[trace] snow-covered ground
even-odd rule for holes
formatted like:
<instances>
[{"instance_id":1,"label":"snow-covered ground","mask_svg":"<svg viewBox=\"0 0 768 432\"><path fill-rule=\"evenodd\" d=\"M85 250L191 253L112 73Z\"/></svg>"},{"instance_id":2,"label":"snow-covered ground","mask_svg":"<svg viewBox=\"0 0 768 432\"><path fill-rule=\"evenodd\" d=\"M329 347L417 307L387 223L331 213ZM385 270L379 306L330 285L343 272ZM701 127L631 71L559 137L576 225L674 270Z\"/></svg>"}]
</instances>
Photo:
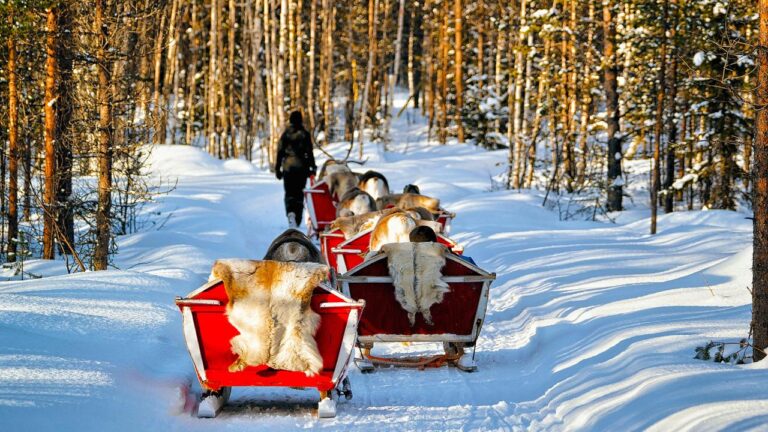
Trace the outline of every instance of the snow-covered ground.
<instances>
[{"instance_id":1,"label":"snow-covered ground","mask_svg":"<svg viewBox=\"0 0 768 432\"><path fill-rule=\"evenodd\" d=\"M178 179L178 187L145 210L160 213L162 228L122 237L114 271L49 276L39 280L0 282L0 431L86 430L113 431L283 430L296 428L403 430L768 430L768 372L766 364L732 365L693 360L694 348L712 339L735 341L746 336L750 317L751 223L740 213L717 211L676 213L659 217L659 235L649 236L644 196L635 196L636 208L612 222L560 221L557 213L543 208L539 192L494 191L491 179L504 170L505 152L486 152L469 145L426 145L424 126L407 122L405 113L394 125L389 153L369 143L366 167L384 172L395 190L410 182L420 185L423 193L441 198L445 207L458 214L451 232L480 266L499 275L491 290L487 321L477 347L478 373L467 374L451 368L421 371L390 369L363 375L352 367L353 400L341 403L336 419L319 420L313 414L318 394L313 390L235 388L230 403L215 420L193 417L198 386L182 336L180 316L172 301L204 283L214 259L226 257L261 258L270 240L285 228L281 185L268 173L244 161L218 161L195 149L181 146L155 148L152 158L155 174L166 179ZM394 345L376 350L430 352L437 347ZM48 275L51 264L30 264ZM336 144L331 151L343 152L343 145Z\"/></svg>"}]
</instances>

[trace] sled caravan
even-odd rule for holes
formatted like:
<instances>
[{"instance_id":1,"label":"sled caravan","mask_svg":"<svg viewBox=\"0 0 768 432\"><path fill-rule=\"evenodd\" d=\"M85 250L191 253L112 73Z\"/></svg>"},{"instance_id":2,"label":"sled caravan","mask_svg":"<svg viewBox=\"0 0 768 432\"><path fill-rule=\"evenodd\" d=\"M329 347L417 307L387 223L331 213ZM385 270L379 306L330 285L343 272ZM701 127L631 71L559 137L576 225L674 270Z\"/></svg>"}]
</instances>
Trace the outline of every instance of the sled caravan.
<instances>
[{"instance_id":1,"label":"sled caravan","mask_svg":"<svg viewBox=\"0 0 768 432\"><path fill-rule=\"evenodd\" d=\"M198 417L214 417L228 400L232 386L279 386L316 388L320 393L318 417L335 417L337 399L353 397L347 371L353 361L363 373L374 371L377 366L423 368L450 365L467 372L476 371L473 350L484 321L489 289L495 275L480 269L448 235L453 214L441 208L439 200L422 194L416 185L407 185L401 193L392 194L387 179L378 172L353 173L345 163L328 161L305 191L308 236L291 228L274 240L262 260L228 259L215 261L208 283L175 301L183 316L184 337L203 391L198 410ZM422 357L383 357L370 354L375 342L440 342L444 352ZM355 348L359 348L359 358L354 358Z\"/></svg>"}]
</instances>

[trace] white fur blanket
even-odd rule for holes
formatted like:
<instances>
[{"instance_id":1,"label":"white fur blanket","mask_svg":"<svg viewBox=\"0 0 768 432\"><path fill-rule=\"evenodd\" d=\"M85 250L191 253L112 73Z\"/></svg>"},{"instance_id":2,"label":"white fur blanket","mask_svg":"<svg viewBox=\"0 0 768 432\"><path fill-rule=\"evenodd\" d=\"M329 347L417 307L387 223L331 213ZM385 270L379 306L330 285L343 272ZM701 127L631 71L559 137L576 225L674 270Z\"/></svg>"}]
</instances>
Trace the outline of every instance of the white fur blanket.
<instances>
[{"instance_id":1,"label":"white fur blanket","mask_svg":"<svg viewBox=\"0 0 768 432\"><path fill-rule=\"evenodd\" d=\"M442 280L441 270L445 264L446 247L438 243L394 243L382 245L382 251L387 254L388 268L394 282L396 299L407 313L411 326L415 324L416 313L421 312L427 324L433 324L430 309L433 305L442 302L445 293L450 291L449 285Z\"/></svg>"},{"instance_id":2,"label":"white fur blanket","mask_svg":"<svg viewBox=\"0 0 768 432\"><path fill-rule=\"evenodd\" d=\"M310 302L313 290L327 275L328 267L322 264L229 259L216 261L210 277L222 280L229 298L226 310L229 321L241 333L230 340L232 352L239 357L228 367L231 372L241 371L248 366L267 365L275 369L304 372L308 376L319 373L323 364L314 336L320 323L320 316L311 309Z\"/></svg>"}]
</instances>

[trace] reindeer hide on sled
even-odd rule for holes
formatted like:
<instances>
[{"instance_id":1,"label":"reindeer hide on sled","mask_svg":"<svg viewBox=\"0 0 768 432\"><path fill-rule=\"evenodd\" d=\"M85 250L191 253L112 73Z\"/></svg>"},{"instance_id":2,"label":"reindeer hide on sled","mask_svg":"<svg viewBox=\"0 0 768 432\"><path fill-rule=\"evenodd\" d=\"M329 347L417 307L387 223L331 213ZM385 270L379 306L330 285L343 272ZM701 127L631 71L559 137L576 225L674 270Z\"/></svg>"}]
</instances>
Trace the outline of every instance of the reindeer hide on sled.
<instances>
[{"instance_id":1,"label":"reindeer hide on sled","mask_svg":"<svg viewBox=\"0 0 768 432\"><path fill-rule=\"evenodd\" d=\"M226 310L229 322L241 333L230 340L232 352L239 357L228 367L231 372L243 370L248 366L267 365L274 369L303 372L308 376L318 374L324 365L314 337L321 318L309 306L314 288L327 276L328 267L322 264L231 259L215 261L211 276L222 280L229 299Z\"/></svg>"},{"instance_id":2,"label":"reindeer hide on sled","mask_svg":"<svg viewBox=\"0 0 768 432\"><path fill-rule=\"evenodd\" d=\"M395 243L382 245L382 250L387 254L388 266L395 290L395 298L407 313L411 326L415 323L416 314L421 312L426 323L432 325L432 318L430 308L435 304L442 302L444 295L450 291L449 285L442 279L441 269L445 266L445 255L447 249L442 244L426 242L428 243Z\"/></svg>"}]
</instances>

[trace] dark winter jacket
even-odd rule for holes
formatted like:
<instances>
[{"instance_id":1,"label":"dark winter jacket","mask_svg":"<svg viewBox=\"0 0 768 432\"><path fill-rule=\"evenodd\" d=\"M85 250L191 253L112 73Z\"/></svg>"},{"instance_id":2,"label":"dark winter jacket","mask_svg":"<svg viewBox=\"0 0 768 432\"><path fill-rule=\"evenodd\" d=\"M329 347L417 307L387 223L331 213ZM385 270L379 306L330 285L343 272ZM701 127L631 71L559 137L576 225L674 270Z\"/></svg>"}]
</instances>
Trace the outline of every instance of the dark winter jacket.
<instances>
[{"instance_id":1,"label":"dark winter jacket","mask_svg":"<svg viewBox=\"0 0 768 432\"><path fill-rule=\"evenodd\" d=\"M290 124L281 137L278 147L275 171L278 175L289 173L301 173L309 175L316 173L316 166L313 153L313 148L309 132L302 127L297 127Z\"/></svg>"}]
</instances>

